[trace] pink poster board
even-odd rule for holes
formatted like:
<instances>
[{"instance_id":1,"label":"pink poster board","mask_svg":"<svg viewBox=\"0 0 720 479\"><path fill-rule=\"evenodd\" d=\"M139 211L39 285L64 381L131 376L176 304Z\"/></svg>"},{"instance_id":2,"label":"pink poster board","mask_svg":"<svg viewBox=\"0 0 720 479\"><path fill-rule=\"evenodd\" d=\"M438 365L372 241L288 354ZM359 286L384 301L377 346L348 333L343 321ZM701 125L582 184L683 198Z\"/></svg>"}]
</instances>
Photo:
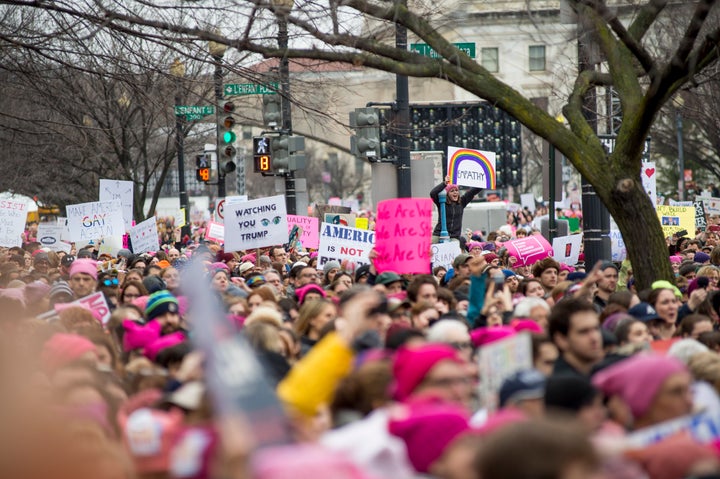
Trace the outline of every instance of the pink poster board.
<instances>
[{"instance_id":1,"label":"pink poster board","mask_svg":"<svg viewBox=\"0 0 720 479\"><path fill-rule=\"evenodd\" d=\"M317 249L319 246L319 219L315 217L311 217L296 215L287 215L288 225L288 234L296 224L301 231L300 240L302 244L305 248Z\"/></svg>"},{"instance_id":2,"label":"pink poster board","mask_svg":"<svg viewBox=\"0 0 720 479\"><path fill-rule=\"evenodd\" d=\"M432 214L433 202L428 198L403 198L381 201L378 205L378 215L375 231L377 257L374 264L378 272L391 271L401 274L427 274L431 272L431 242Z\"/></svg>"},{"instance_id":3,"label":"pink poster board","mask_svg":"<svg viewBox=\"0 0 720 479\"><path fill-rule=\"evenodd\" d=\"M531 265L540 260L553 255L553 249L549 242L541 235L536 234L525 238L518 239L503 243L503 246L507 248L508 254L518 259L514 266L520 266Z\"/></svg>"}]
</instances>

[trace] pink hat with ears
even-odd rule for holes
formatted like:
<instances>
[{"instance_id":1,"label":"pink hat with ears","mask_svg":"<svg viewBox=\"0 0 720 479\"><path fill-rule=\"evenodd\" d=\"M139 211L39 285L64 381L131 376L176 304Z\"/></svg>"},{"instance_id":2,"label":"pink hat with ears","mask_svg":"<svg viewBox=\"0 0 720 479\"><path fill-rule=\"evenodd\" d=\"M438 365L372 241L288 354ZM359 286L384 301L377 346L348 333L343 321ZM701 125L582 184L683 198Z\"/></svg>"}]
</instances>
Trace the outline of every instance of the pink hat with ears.
<instances>
[{"instance_id":1,"label":"pink hat with ears","mask_svg":"<svg viewBox=\"0 0 720 479\"><path fill-rule=\"evenodd\" d=\"M125 319L122 324L124 330L123 341L123 350L126 352L136 349L143 348L157 340L160 336L161 332L161 324L157 321L151 321L144 325L135 321Z\"/></svg>"},{"instance_id":2,"label":"pink hat with ears","mask_svg":"<svg viewBox=\"0 0 720 479\"><path fill-rule=\"evenodd\" d=\"M543 334L544 332L543 328L534 320L522 318L518 318L511 321L510 325L516 332L527 331L534 333Z\"/></svg>"},{"instance_id":3,"label":"pink hat with ears","mask_svg":"<svg viewBox=\"0 0 720 479\"><path fill-rule=\"evenodd\" d=\"M393 364L393 373L395 381L395 385L394 396L396 400L403 401L412 395L413 391L417 388L428 373L436 364L444 360L448 360L459 363L463 363L463 360L458 356L457 351L448 345L440 344L429 344L415 348L401 348L396 352Z\"/></svg>"},{"instance_id":4,"label":"pink hat with ears","mask_svg":"<svg viewBox=\"0 0 720 479\"><path fill-rule=\"evenodd\" d=\"M91 259L84 258L80 259L76 259L72 264L69 271L69 277L73 276L80 273L89 275L95 280L97 280L98 273L97 266L97 262Z\"/></svg>"},{"instance_id":5,"label":"pink hat with ears","mask_svg":"<svg viewBox=\"0 0 720 479\"><path fill-rule=\"evenodd\" d=\"M171 334L163 336L148 344L144 349L143 354L152 361L156 359L158 354L163 350L181 343L187 340L183 332L176 332Z\"/></svg>"},{"instance_id":6,"label":"pink hat with ears","mask_svg":"<svg viewBox=\"0 0 720 479\"><path fill-rule=\"evenodd\" d=\"M478 328L470 332L471 340L476 347L480 347L517 334L517 331L511 327L507 326L494 326L492 327L484 327Z\"/></svg>"},{"instance_id":7,"label":"pink hat with ears","mask_svg":"<svg viewBox=\"0 0 720 479\"><path fill-rule=\"evenodd\" d=\"M445 190L446 192L450 192L453 189L458 189L459 191L459 186L454 184L448 184L447 186L446 184Z\"/></svg>"}]
</instances>

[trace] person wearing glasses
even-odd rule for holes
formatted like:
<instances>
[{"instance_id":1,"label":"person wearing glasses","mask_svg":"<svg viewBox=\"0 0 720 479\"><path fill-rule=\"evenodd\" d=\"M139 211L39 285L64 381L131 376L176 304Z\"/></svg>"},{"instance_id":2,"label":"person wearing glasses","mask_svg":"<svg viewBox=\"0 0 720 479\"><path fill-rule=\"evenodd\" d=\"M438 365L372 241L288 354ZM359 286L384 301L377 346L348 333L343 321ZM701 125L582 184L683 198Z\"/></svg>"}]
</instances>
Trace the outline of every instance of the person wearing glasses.
<instances>
[{"instance_id":1,"label":"person wearing glasses","mask_svg":"<svg viewBox=\"0 0 720 479\"><path fill-rule=\"evenodd\" d=\"M143 296L147 296L148 292L144 285L141 281L133 280L126 280L123 284L119 296L119 302L121 305L132 304L134 300Z\"/></svg>"},{"instance_id":2,"label":"person wearing glasses","mask_svg":"<svg viewBox=\"0 0 720 479\"><path fill-rule=\"evenodd\" d=\"M458 320L452 319L443 319L436 322L428 329L427 338L428 342L446 344L458 351L458 355L468 362L471 361L473 353L473 344L466 324Z\"/></svg>"},{"instance_id":3,"label":"person wearing glasses","mask_svg":"<svg viewBox=\"0 0 720 479\"><path fill-rule=\"evenodd\" d=\"M315 268L308 266L302 268L299 272L297 276L295 285L297 289L308 284L314 283L320 285L320 275Z\"/></svg>"},{"instance_id":4,"label":"person wearing glasses","mask_svg":"<svg viewBox=\"0 0 720 479\"><path fill-rule=\"evenodd\" d=\"M103 293L111 309L113 309L118 306L119 300L119 280L115 275L108 273L100 273L98 277L97 290Z\"/></svg>"}]
</instances>

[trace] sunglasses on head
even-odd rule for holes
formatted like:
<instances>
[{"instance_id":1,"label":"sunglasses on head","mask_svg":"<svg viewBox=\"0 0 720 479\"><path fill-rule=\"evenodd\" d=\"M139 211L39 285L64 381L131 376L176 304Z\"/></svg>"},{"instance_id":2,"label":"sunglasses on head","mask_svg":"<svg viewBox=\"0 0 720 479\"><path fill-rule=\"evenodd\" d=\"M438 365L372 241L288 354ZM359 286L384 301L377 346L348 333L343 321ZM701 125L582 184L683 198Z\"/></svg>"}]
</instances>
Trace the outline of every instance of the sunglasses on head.
<instances>
[{"instance_id":1,"label":"sunglasses on head","mask_svg":"<svg viewBox=\"0 0 720 479\"><path fill-rule=\"evenodd\" d=\"M103 281L103 285L106 286L116 286L120 283L119 282L117 278L113 278L111 279L104 279Z\"/></svg>"}]
</instances>

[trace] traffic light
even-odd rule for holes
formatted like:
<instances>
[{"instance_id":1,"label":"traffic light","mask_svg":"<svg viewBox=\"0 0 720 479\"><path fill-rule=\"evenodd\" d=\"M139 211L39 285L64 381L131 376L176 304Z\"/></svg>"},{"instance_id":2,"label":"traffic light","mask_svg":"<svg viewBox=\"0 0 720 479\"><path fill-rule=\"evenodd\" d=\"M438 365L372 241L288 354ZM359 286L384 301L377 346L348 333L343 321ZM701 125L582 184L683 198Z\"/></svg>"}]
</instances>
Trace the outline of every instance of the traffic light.
<instances>
[{"instance_id":1,"label":"traffic light","mask_svg":"<svg viewBox=\"0 0 720 479\"><path fill-rule=\"evenodd\" d=\"M223 113L219 117L220 124L218 130L220 149L220 158L233 160L236 154L236 149L235 144L237 137L234 131L234 126L236 125L236 121L233 115L235 109L235 105L231 100L227 100L222 103Z\"/></svg>"},{"instance_id":2,"label":"traffic light","mask_svg":"<svg viewBox=\"0 0 720 479\"><path fill-rule=\"evenodd\" d=\"M270 140L272 158L271 165L272 171L277 174L283 174L290 171L305 169L306 162L306 158L303 152L305 145L305 137L301 136L289 136L282 133L280 136L274 137Z\"/></svg>"},{"instance_id":3,"label":"traffic light","mask_svg":"<svg viewBox=\"0 0 720 479\"><path fill-rule=\"evenodd\" d=\"M281 100L280 95L276 94L269 94L263 95L263 123L268 128L274 129L278 127L281 121L282 116L281 107Z\"/></svg>"},{"instance_id":4,"label":"traffic light","mask_svg":"<svg viewBox=\"0 0 720 479\"><path fill-rule=\"evenodd\" d=\"M350 126L356 131L356 135L351 137L351 153L358 158L365 159L372 161L379 161L381 157L379 110L375 108L356 108L355 111L350 113Z\"/></svg>"},{"instance_id":5,"label":"traffic light","mask_svg":"<svg viewBox=\"0 0 720 479\"><path fill-rule=\"evenodd\" d=\"M205 155L196 155L196 177L197 181L201 182L206 183L210 181L211 173L210 163L209 158Z\"/></svg>"},{"instance_id":6,"label":"traffic light","mask_svg":"<svg viewBox=\"0 0 720 479\"><path fill-rule=\"evenodd\" d=\"M270 146L271 144L271 138L266 136L261 137L253 137L253 157L254 173L272 173L272 159Z\"/></svg>"}]
</instances>

